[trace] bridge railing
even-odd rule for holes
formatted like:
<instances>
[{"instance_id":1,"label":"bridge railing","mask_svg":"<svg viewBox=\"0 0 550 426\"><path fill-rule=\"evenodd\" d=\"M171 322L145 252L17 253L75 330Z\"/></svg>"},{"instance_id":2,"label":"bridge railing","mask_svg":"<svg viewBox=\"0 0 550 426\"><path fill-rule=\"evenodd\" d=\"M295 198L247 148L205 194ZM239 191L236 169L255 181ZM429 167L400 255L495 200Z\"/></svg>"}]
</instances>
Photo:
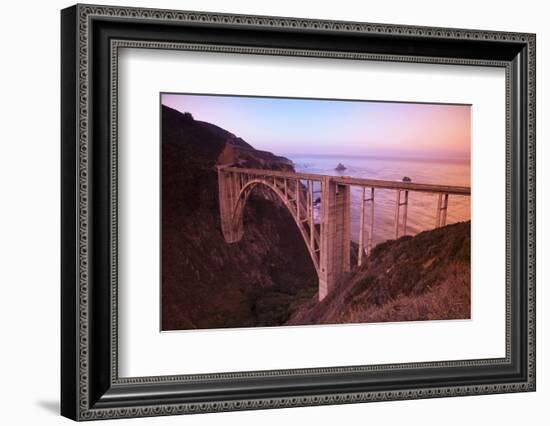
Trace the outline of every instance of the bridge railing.
<instances>
[{"instance_id":1,"label":"bridge railing","mask_svg":"<svg viewBox=\"0 0 550 426\"><path fill-rule=\"evenodd\" d=\"M359 178L347 176L330 176L331 180L336 183L344 185L370 187L379 189L402 190L431 193L439 193L453 195L464 195L469 196L471 192L471 187L425 184L409 182L393 181ZM265 169L255 169L241 168L229 166L219 166L220 169L229 172L252 175L306 180L321 181L325 175L280 171Z\"/></svg>"}]
</instances>

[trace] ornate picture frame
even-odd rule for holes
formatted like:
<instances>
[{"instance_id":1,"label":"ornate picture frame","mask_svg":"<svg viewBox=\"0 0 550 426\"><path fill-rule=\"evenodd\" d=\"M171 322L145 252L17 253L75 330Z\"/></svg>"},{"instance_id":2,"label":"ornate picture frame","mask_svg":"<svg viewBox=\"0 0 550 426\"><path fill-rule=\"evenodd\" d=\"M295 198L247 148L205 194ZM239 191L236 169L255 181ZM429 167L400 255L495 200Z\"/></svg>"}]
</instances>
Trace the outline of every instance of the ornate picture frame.
<instances>
[{"instance_id":1,"label":"ornate picture frame","mask_svg":"<svg viewBox=\"0 0 550 426\"><path fill-rule=\"evenodd\" d=\"M87 5L77 5L61 11L62 89L62 115L61 132L62 180L61 385L61 414L74 420L85 420L257 409L531 391L535 390L535 34L378 24ZM221 52L230 53L416 63L498 67L506 71L506 201L506 295L506 337L504 357L464 360L345 366L332 364L322 368L289 369L120 378L118 350L118 231L117 136L118 52L123 48Z\"/></svg>"}]
</instances>

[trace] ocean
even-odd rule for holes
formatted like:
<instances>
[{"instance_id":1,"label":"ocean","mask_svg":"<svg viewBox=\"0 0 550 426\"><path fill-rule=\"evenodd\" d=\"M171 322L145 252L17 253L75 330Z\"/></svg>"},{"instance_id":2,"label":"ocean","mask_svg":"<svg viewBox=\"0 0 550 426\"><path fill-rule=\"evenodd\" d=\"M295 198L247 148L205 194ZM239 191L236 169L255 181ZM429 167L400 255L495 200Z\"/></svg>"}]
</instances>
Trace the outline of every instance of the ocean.
<instances>
[{"instance_id":1,"label":"ocean","mask_svg":"<svg viewBox=\"0 0 550 426\"><path fill-rule=\"evenodd\" d=\"M293 161L295 170L299 172L338 176L348 176L364 178L401 181L404 176L410 177L413 183L420 183L459 186L470 186L470 161L459 162L444 160L430 160L329 155L300 155L292 154L285 156ZM437 202L437 195L414 192L409 192L409 199L407 219L407 235L414 235L425 230L433 229L435 225ZM395 238L395 213L396 191L375 189L375 205L373 243L375 245L386 240ZM470 197L450 195L448 203L447 224L470 220ZM351 187L351 238L356 242L359 238L360 202L363 190L359 187ZM370 206L367 202L365 224L369 223ZM340 172L334 169L340 162L347 168ZM401 206L400 237L402 234L402 208ZM317 221L319 217L319 207L317 206L315 214Z\"/></svg>"}]
</instances>

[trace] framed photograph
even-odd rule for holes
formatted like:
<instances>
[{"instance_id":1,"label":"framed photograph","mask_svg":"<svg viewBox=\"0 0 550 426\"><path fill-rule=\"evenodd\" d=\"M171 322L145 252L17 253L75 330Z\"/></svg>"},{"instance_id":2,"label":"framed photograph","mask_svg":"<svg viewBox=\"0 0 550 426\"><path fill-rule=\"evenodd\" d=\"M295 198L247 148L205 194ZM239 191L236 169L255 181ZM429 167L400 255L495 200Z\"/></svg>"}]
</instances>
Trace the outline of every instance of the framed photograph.
<instances>
[{"instance_id":1,"label":"framed photograph","mask_svg":"<svg viewBox=\"0 0 550 426\"><path fill-rule=\"evenodd\" d=\"M62 85L62 342L61 413L74 420L85 420L531 391L535 388L535 34L84 5L77 5L61 11Z\"/></svg>"}]
</instances>

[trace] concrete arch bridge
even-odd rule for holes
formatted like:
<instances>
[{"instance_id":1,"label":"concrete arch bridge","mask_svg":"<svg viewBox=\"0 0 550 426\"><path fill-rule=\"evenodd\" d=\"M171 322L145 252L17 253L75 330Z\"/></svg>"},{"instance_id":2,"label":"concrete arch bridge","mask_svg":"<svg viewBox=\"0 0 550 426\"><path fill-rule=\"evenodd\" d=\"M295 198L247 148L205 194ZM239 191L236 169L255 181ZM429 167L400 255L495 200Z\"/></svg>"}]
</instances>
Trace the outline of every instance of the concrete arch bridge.
<instances>
[{"instance_id":1,"label":"concrete arch bridge","mask_svg":"<svg viewBox=\"0 0 550 426\"><path fill-rule=\"evenodd\" d=\"M362 264L371 251L375 211L375 189L394 190L396 194L395 211L395 238L406 234L409 197L411 191L437 194L437 204L434 209L435 216L434 227L445 226L447 216L449 195L470 196L470 188L356 178L344 176L335 176L277 171L261 169L250 169L227 166L218 166L219 200L222 232L227 243L237 243L243 236L243 214L246 203L254 188L261 186L270 190L290 212L303 238L319 279L319 300L323 300L326 296L351 269L350 190L351 186L362 187L362 201L360 205L360 227L358 255L358 265ZM314 207L316 200L320 201L320 223L316 224L314 213ZM365 223L366 209L370 209L369 224Z\"/></svg>"}]
</instances>

